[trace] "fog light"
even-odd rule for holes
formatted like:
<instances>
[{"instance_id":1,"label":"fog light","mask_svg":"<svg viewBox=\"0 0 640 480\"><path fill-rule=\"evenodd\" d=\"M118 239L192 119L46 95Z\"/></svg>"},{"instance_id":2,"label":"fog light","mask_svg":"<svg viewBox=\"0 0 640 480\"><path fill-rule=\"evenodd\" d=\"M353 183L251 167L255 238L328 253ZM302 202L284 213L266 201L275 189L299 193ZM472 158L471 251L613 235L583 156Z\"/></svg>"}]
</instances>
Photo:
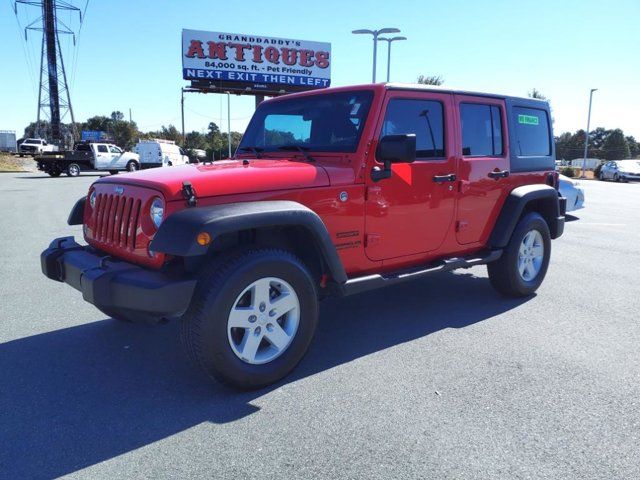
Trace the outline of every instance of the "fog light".
<instances>
[{"instance_id":1,"label":"fog light","mask_svg":"<svg viewBox=\"0 0 640 480\"><path fill-rule=\"evenodd\" d=\"M211 242L211 235L206 232L202 232L197 235L197 236L196 240L199 245L204 246L209 245Z\"/></svg>"}]
</instances>

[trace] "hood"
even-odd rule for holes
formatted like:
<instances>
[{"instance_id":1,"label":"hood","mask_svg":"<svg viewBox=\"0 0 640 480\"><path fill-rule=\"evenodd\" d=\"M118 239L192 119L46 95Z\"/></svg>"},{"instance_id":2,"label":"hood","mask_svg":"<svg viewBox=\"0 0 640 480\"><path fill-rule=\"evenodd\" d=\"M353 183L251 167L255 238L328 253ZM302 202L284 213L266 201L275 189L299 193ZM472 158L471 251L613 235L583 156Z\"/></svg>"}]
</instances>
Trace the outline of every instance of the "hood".
<instances>
[{"instance_id":1,"label":"hood","mask_svg":"<svg viewBox=\"0 0 640 480\"><path fill-rule=\"evenodd\" d=\"M640 161L634 160L630 160L626 161L618 161L618 170L622 172L634 173L635 174L640 174Z\"/></svg>"},{"instance_id":2,"label":"hood","mask_svg":"<svg viewBox=\"0 0 640 480\"><path fill-rule=\"evenodd\" d=\"M156 168L102 178L98 182L103 183L128 184L151 188L161 191L167 201L183 199L182 192L183 182L189 181L195 190L197 197L201 198L245 193L328 186L330 182L326 170L317 164L283 159L250 159L247 165L243 164L243 160L234 160L218 161L206 164L190 164L178 166Z\"/></svg>"}]
</instances>

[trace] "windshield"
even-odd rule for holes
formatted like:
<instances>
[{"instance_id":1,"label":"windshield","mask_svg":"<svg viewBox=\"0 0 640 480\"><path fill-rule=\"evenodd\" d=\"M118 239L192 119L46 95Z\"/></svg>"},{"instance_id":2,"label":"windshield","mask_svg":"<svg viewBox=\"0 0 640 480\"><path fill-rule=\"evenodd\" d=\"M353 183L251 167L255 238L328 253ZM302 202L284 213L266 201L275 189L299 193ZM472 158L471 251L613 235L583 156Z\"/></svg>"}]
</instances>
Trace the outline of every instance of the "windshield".
<instances>
[{"instance_id":1,"label":"windshield","mask_svg":"<svg viewBox=\"0 0 640 480\"><path fill-rule=\"evenodd\" d=\"M320 94L316 95L264 103L258 108L249 125L238 148L238 153L247 153L253 150L266 151L275 151L297 146L307 150L329 152L355 152L368 114L373 95L372 91L354 91L352 92Z\"/></svg>"},{"instance_id":2,"label":"windshield","mask_svg":"<svg viewBox=\"0 0 640 480\"><path fill-rule=\"evenodd\" d=\"M39 144L42 142L38 139L28 139L24 141L24 143L29 144Z\"/></svg>"}]
</instances>

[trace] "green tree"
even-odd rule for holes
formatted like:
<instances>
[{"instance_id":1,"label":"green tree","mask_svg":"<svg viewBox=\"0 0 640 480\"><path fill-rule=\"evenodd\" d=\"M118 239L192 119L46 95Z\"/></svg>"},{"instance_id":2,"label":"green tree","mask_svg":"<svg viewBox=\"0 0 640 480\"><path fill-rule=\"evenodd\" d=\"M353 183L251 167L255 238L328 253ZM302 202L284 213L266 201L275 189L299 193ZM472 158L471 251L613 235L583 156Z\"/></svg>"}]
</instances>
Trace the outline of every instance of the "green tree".
<instances>
[{"instance_id":1,"label":"green tree","mask_svg":"<svg viewBox=\"0 0 640 480\"><path fill-rule=\"evenodd\" d=\"M634 137L632 136L626 136L626 139L629 146L630 152L630 158L639 158L640 156L640 143L636 141Z\"/></svg>"},{"instance_id":2,"label":"green tree","mask_svg":"<svg viewBox=\"0 0 640 480\"><path fill-rule=\"evenodd\" d=\"M444 83L444 79L440 75L430 76L420 75L417 79L417 83L419 84L439 86L443 84Z\"/></svg>"},{"instance_id":3,"label":"green tree","mask_svg":"<svg viewBox=\"0 0 640 480\"><path fill-rule=\"evenodd\" d=\"M625 159L630 158L630 150L629 145L621 129L615 129L610 132L605 139L602 148L603 157L608 160Z\"/></svg>"},{"instance_id":4,"label":"green tree","mask_svg":"<svg viewBox=\"0 0 640 480\"><path fill-rule=\"evenodd\" d=\"M527 93L529 94L527 94L529 98L537 99L541 100L548 101L548 98L535 88L532 89L532 90Z\"/></svg>"},{"instance_id":5,"label":"green tree","mask_svg":"<svg viewBox=\"0 0 640 480\"><path fill-rule=\"evenodd\" d=\"M184 148L189 149L199 149L206 150L209 146L207 141L207 137L203 134L197 131L193 131L185 134L185 141Z\"/></svg>"}]
</instances>

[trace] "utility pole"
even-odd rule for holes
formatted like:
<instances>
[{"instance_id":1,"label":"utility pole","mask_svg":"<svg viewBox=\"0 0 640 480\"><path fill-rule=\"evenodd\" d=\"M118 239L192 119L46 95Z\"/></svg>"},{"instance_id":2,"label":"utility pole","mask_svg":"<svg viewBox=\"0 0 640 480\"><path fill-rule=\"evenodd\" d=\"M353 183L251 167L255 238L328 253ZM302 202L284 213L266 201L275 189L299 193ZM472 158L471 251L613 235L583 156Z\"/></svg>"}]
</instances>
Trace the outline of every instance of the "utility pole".
<instances>
[{"instance_id":1,"label":"utility pole","mask_svg":"<svg viewBox=\"0 0 640 480\"><path fill-rule=\"evenodd\" d=\"M130 107L129 109L129 123L133 123L132 120L132 111Z\"/></svg>"},{"instance_id":2,"label":"utility pole","mask_svg":"<svg viewBox=\"0 0 640 480\"><path fill-rule=\"evenodd\" d=\"M353 34L371 34L373 37L373 64L372 83L376 83L376 75L377 53L377 47L378 35L382 34L393 33L398 33L401 31L396 28L383 28L378 30L360 29L352 31Z\"/></svg>"},{"instance_id":3,"label":"utility pole","mask_svg":"<svg viewBox=\"0 0 640 480\"><path fill-rule=\"evenodd\" d=\"M584 153L583 158L582 173L580 178L586 178L585 171L586 173L586 163L588 151L588 147L590 124L590 120L592 103L593 93L598 89L591 89L590 92L589 102L588 115L587 127L585 139Z\"/></svg>"},{"instance_id":4,"label":"utility pole","mask_svg":"<svg viewBox=\"0 0 640 480\"><path fill-rule=\"evenodd\" d=\"M38 94L37 130L40 130L40 122L43 116L49 119L51 129L49 142L55 144L63 146L66 142L60 126L67 112L71 118L73 141L78 138L59 38L59 34L65 34L72 35L75 45L75 34L63 22L58 20L57 15L58 10L64 10L78 13L82 24L82 11L78 8L64 0L14 0L14 12L17 16L17 5L34 6L41 8L42 15L25 27L25 40L27 40L27 31L41 31L43 35L41 47L40 78Z\"/></svg>"}]
</instances>

